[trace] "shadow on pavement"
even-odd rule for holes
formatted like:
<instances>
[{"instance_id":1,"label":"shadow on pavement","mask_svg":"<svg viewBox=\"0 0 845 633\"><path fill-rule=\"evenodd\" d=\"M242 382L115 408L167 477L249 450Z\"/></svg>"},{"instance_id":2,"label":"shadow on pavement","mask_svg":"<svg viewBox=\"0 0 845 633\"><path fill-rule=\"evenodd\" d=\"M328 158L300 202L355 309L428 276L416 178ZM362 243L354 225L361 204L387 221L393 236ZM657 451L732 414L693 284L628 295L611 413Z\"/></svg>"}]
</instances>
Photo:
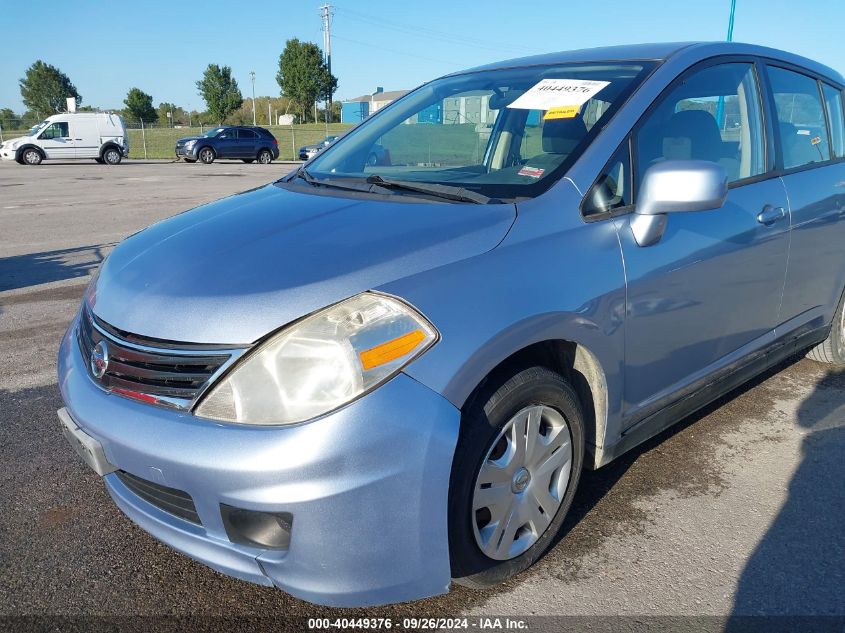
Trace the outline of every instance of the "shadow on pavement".
<instances>
[{"instance_id":1,"label":"shadow on pavement","mask_svg":"<svg viewBox=\"0 0 845 633\"><path fill-rule=\"evenodd\" d=\"M802 460L790 482L787 500L745 566L738 583L732 617L727 626L726 631L749 630L745 616L840 616L827 622L823 617L813 622L819 631L845 625L845 543L845 370L828 369L811 394L801 403L798 413L798 425L807 432L802 443ZM774 618L761 618L770 630L780 630ZM808 631L809 620L798 627Z\"/></svg>"},{"instance_id":2,"label":"shadow on pavement","mask_svg":"<svg viewBox=\"0 0 845 633\"><path fill-rule=\"evenodd\" d=\"M95 267L103 260L105 252L114 244L103 244L72 248L0 258L0 292L27 287L34 285L86 276Z\"/></svg>"}]
</instances>

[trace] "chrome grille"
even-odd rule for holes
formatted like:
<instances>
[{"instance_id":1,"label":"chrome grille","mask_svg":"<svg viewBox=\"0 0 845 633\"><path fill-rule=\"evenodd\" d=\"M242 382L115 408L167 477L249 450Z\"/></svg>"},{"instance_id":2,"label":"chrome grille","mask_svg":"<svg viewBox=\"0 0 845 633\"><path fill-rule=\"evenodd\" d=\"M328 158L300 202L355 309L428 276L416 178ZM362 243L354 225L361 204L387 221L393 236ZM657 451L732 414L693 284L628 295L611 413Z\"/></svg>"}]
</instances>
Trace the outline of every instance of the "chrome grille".
<instances>
[{"instance_id":1,"label":"chrome grille","mask_svg":"<svg viewBox=\"0 0 845 633\"><path fill-rule=\"evenodd\" d=\"M188 408L217 374L222 371L242 353L243 349L234 349L228 346L213 346L177 343L146 338L119 330L103 322L84 307L80 318L77 337L81 352L91 378L106 390L157 404ZM98 378L94 374L89 360L96 346L104 339L108 352L108 361L104 375Z\"/></svg>"},{"instance_id":2,"label":"chrome grille","mask_svg":"<svg viewBox=\"0 0 845 633\"><path fill-rule=\"evenodd\" d=\"M118 470L114 473L126 487L140 498L164 511L190 522L197 524L201 524L195 505L190 495L184 491L168 487L145 480L122 470Z\"/></svg>"}]
</instances>

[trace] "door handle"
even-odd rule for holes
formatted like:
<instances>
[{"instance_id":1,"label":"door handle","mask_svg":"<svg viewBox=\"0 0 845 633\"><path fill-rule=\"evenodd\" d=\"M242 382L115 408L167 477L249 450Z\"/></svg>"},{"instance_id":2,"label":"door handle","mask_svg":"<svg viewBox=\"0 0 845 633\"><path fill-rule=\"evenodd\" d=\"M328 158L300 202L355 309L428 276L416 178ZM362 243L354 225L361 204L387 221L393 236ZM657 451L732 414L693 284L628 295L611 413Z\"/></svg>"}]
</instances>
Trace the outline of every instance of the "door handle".
<instances>
[{"instance_id":1,"label":"door handle","mask_svg":"<svg viewBox=\"0 0 845 633\"><path fill-rule=\"evenodd\" d=\"M763 225L770 226L782 219L786 217L786 213L784 207L774 207L770 205L766 205L763 209L757 216L757 221Z\"/></svg>"}]
</instances>

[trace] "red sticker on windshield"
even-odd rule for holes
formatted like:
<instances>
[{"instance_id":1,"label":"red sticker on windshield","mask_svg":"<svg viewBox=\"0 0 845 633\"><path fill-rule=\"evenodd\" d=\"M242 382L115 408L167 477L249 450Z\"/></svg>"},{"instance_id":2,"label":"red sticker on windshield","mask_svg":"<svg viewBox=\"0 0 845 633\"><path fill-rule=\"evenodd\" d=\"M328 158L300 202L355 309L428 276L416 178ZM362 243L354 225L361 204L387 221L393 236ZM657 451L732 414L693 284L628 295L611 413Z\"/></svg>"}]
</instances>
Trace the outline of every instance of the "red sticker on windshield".
<instances>
[{"instance_id":1,"label":"red sticker on windshield","mask_svg":"<svg viewBox=\"0 0 845 633\"><path fill-rule=\"evenodd\" d=\"M539 178L544 174L544 169L527 166L523 166L518 172L518 175L527 176L534 178Z\"/></svg>"}]
</instances>

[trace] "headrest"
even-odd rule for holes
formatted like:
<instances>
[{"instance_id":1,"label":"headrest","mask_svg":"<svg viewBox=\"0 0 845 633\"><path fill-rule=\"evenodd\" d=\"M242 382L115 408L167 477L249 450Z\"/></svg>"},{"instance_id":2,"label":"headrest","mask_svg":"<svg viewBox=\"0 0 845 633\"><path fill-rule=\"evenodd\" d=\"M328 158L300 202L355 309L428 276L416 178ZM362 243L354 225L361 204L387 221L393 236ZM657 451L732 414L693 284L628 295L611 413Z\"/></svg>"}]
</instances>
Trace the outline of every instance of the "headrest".
<instances>
[{"instance_id":1,"label":"headrest","mask_svg":"<svg viewBox=\"0 0 845 633\"><path fill-rule=\"evenodd\" d=\"M684 110L673 114L669 119L664 129L664 138L673 137L682 137L689 138L691 142L691 159L714 161L718 161L721 156L722 141L718 124L713 116L708 112L701 110Z\"/></svg>"},{"instance_id":2,"label":"headrest","mask_svg":"<svg viewBox=\"0 0 845 633\"><path fill-rule=\"evenodd\" d=\"M542 128L542 148L545 153L558 154L570 154L587 134L587 128L581 117L566 119L553 119L544 121Z\"/></svg>"}]
</instances>

